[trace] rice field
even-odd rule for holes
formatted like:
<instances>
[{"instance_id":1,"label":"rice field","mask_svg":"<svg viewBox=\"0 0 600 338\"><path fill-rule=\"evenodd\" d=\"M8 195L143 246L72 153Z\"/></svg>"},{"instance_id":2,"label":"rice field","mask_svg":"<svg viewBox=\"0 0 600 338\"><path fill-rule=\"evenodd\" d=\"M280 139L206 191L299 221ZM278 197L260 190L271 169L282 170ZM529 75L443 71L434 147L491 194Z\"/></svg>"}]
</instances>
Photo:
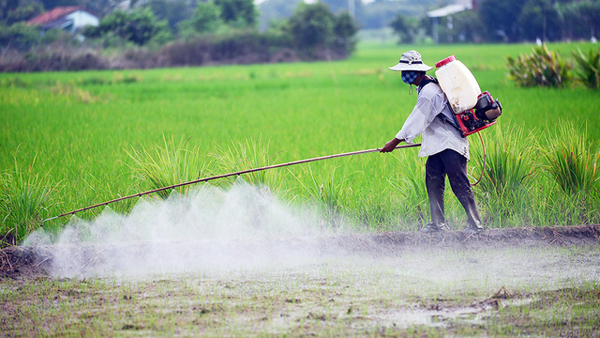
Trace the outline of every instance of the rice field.
<instances>
[{"instance_id":1,"label":"rice field","mask_svg":"<svg viewBox=\"0 0 600 338\"><path fill-rule=\"evenodd\" d=\"M2 211L21 218L3 221L3 232L27 221L26 230L19 233L20 240L43 219L100 202L170 184L247 168L344 152L382 147L400 128L416 100L397 73L388 70L409 47L363 43L349 61L169 69L18 74L0 74L0 158L4 184L8 191L28 191L41 199L30 204L43 206L35 211ZM501 100L505 110L497 125L482 133L487 148L486 169L482 183L474 190L487 227L542 226L599 223L600 207L596 166L600 128L598 93L576 85L569 89L519 88L508 80L505 57L531 52L532 44L512 45L450 45L418 47L426 63L431 65L453 53L472 70L482 88ZM244 179L269 186L270 190L291 203L320 205L325 211L350 218L356 231L415 230L428 221L428 209L423 181L424 160L417 157L417 148L384 155L376 153L275 170ZM582 160L591 180L583 191L563 189L548 167L555 147L563 142L569 152L570 138L579 137ZM472 135L470 168L474 181L483 170L483 148L477 137ZM447 211L450 227L460 229L464 220L460 205L448 191ZM581 43L550 44L549 48L567 56L578 48L586 50L596 45ZM110 206L121 213L132 209L135 199ZM46 223L47 230L59 229L69 218ZM89 219L100 213L102 208L77 215ZM513 183L504 186L493 180L507 179ZM231 181L213 181L216 186L227 186Z\"/></svg>"},{"instance_id":2,"label":"rice field","mask_svg":"<svg viewBox=\"0 0 600 338\"><path fill-rule=\"evenodd\" d=\"M388 70L409 47L363 43L352 59L336 62L70 73L0 74L0 160L2 172L1 234L12 233L20 243L31 232L23 247L53 252L53 262L34 262L54 267L46 274L0 278L0 336L115 336L228 336L232 337L305 336L387 337L490 336L566 336L599 337L598 244L568 245L557 237L542 246L516 240L512 245L446 246L442 243L419 246L392 245L390 251L349 252L342 247L323 252L308 244L343 233L358 236L401 230L411 234L430 218L424 182L424 161L413 147L389 154L374 153L272 170L143 198L133 199L45 223L44 231L38 230L41 220L68 211L169 184L271 164L383 146L398 131L417 99L396 73ZM505 56L531 52L532 44L424 46L418 48L429 65L453 53L473 71L483 89L500 98L505 110L497 125L483 132L487 157L483 179L474 191L487 228L588 224L600 222L597 167L600 128L598 92L576 86L561 90L515 87L506 77ZM451 228L461 230L464 220L461 208L448 188L447 215ZM483 146L472 136L470 170L474 181L483 170ZM549 45L567 56L575 49L598 48L590 43ZM77 253L92 248L93 256L81 258Z\"/></svg>"}]
</instances>

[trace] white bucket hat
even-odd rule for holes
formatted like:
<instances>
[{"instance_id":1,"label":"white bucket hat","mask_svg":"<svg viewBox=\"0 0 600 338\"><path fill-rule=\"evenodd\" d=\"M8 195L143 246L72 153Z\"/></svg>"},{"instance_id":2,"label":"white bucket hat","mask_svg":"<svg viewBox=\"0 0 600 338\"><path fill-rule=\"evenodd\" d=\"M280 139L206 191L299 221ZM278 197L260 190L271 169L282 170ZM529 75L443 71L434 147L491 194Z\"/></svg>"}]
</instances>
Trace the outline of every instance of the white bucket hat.
<instances>
[{"instance_id":1,"label":"white bucket hat","mask_svg":"<svg viewBox=\"0 0 600 338\"><path fill-rule=\"evenodd\" d=\"M402 54L401 58L398 64L394 66L388 68L394 71L428 71L434 68L429 66L423 63L420 53L414 50L412 50Z\"/></svg>"}]
</instances>

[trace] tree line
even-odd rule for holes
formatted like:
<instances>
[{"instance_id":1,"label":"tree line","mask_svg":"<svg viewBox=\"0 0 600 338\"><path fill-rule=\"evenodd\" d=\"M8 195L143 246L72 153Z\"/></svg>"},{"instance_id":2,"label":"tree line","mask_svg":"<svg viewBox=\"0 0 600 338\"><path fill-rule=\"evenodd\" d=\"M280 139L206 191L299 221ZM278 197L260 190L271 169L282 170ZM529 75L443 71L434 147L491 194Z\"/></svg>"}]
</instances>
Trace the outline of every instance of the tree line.
<instances>
[{"instance_id":1,"label":"tree line","mask_svg":"<svg viewBox=\"0 0 600 338\"><path fill-rule=\"evenodd\" d=\"M78 43L63 32L56 30L45 32L42 37L36 28L26 25L24 21L42 11L47 5L41 0L11 0L19 6L6 7L5 0L0 0L0 44L3 48L3 56L9 50L28 54L13 57L14 61L11 66L0 65L0 71L47 70L46 59L53 59L52 63L65 63L58 69L85 68L87 63L93 68L104 68L116 62L109 62L99 53L86 52L75 60L63 51L61 56L51 56L32 50L61 41L73 47L101 50L107 48L123 52L119 67L140 68L226 63L276 62L284 61L346 58L354 51L358 27L354 19L346 12L332 13L328 6L322 3L309 4L299 3L290 17L275 23L265 31L258 31L258 11L253 0L162 0L132 1L127 8L119 7L117 2L108 0L103 8L114 8L102 17L98 26L86 26L80 33L86 40ZM52 5L86 5L87 0L52 0ZM30 13L26 15L17 14L23 12Z\"/></svg>"},{"instance_id":2,"label":"tree line","mask_svg":"<svg viewBox=\"0 0 600 338\"><path fill-rule=\"evenodd\" d=\"M476 8L441 18L430 18L425 15L419 17L402 14L395 16L390 25L401 43L411 43L430 39L434 34L433 29L437 29L437 34L441 43L463 42L502 42L513 43L525 41L537 41L584 40L596 39L600 31L600 5L597 0L479 0ZM434 19L439 21L434 25Z\"/></svg>"}]
</instances>

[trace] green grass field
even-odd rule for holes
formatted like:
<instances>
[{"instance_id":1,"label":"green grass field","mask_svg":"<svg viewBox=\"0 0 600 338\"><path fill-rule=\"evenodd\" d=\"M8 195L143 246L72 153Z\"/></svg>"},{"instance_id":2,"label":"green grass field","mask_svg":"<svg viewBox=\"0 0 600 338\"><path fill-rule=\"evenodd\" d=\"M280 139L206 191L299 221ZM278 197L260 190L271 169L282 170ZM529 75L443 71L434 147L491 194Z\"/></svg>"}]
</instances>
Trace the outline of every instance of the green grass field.
<instances>
[{"instance_id":1,"label":"green grass field","mask_svg":"<svg viewBox=\"0 0 600 338\"><path fill-rule=\"evenodd\" d=\"M388 70L410 46L381 46L375 43L363 43L349 61L170 69L14 74L0 74L0 159L5 181L15 181L15 176L44 187L50 192L42 210L33 218L37 221L68 211L153 188L139 178L131 152L143 149L151 151L170 142L181 149L192 150L204 168L202 175L222 174L238 165L216 165L214 153L223 158L230 148L257 148L252 152L262 154L262 162L278 163L350 151L382 147L399 130L416 100L398 74ZM472 70L482 88L501 100L505 110L497 126L482 133L491 158L510 149L522 153L525 176L518 179L520 188L494 195L479 187L474 189L487 226L495 227L562 225L600 222L598 186L582 195L564 194L544 168L544 153L566 137L556 128L565 124L572 128L568 134L582 135L594 153L600 133L600 102L598 93L579 86L567 89L517 88L507 77L505 57L531 52L532 45L447 45L418 47L426 63L432 65L453 53ZM302 203L318 202L348 216L356 222L356 230L382 230L416 229L429 218L423 180L423 160L417 158L417 149L410 149L384 155L376 153L277 170L264 179L282 199ZM462 210L452 194L448 191L447 210L450 226L457 229L462 227ZM481 172L481 145L474 135L471 140L472 160L470 167L474 178ZM550 44L567 58L573 50L595 48L591 43ZM132 200L111 206L116 210L128 211L136 202ZM198 173L192 168L178 180L197 178ZM59 228L67 219L47 223L47 229ZM4 220L3 233L16 226L8 220ZM92 217L102 210L95 210L79 216ZM260 163L248 160L242 167ZM30 230L38 227L29 220ZM228 157L240 156L230 151Z\"/></svg>"}]
</instances>

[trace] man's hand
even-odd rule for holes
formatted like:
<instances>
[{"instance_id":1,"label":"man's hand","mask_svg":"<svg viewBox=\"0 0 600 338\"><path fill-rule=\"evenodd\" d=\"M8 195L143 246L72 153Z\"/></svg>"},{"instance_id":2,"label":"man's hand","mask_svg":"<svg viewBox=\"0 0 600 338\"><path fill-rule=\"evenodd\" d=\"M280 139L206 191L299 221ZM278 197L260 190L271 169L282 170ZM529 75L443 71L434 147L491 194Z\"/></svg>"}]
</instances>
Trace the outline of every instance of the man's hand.
<instances>
[{"instance_id":1,"label":"man's hand","mask_svg":"<svg viewBox=\"0 0 600 338\"><path fill-rule=\"evenodd\" d=\"M380 152L383 153L392 152L400 142L402 142L403 141L396 138L394 138L386 143L384 147L380 149Z\"/></svg>"}]
</instances>

